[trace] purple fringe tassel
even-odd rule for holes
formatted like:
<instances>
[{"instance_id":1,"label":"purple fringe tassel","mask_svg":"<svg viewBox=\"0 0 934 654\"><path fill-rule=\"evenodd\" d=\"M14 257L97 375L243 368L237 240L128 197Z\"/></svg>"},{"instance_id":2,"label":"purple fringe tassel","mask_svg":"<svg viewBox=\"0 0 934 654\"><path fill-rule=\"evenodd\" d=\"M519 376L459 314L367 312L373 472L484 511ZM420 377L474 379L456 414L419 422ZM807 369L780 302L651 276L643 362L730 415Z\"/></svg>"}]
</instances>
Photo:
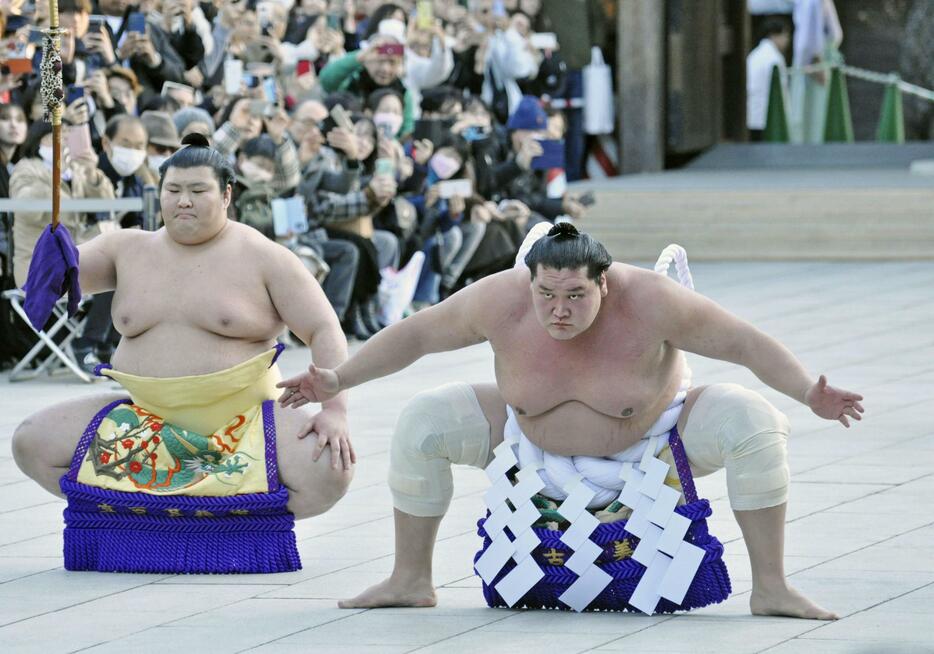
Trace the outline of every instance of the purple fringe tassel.
<instances>
[{"instance_id":1,"label":"purple fringe tassel","mask_svg":"<svg viewBox=\"0 0 934 654\"><path fill-rule=\"evenodd\" d=\"M723 545L707 531L706 519L711 513L707 500L698 500L690 504L679 507L675 511L693 520L685 539L705 550L705 557L682 603L678 605L662 598L656 608L656 613L667 613L698 608L723 601L728 598L732 590L728 573L723 558ZM625 531L626 521L599 525L590 538L605 550L595 564L612 577L612 581L588 607L588 611L639 611L629 605L628 601L646 569L643 565L629 558L618 561L613 560L614 541L628 540L631 549L635 549L638 539ZM574 552L559 539L563 532L533 527L542 542L531 554L546 575L522 598L511 608L548 609L569 609L557 598L579 577L565 566L550 564L547 559L560 553L565 562ZM516 566L511 558L490 586L483 582L482 588L488 607L504 607L508 606L493 586ZM478 534L483 537L483 545L474 558L475 563L492 542L483 528L484 518L478 522Z\"/></svg>"},{"instance_id":2,"label":"purple fringe tassel","mask_svg":"<svg viewBox=\"0 0 934 654\"><path fill-rule=\"evenodd\" d=\"M684 539L705 550L705 556L685 597L679 606L662 597L655 609L655 613L668 613L702 607L723 601L728 598L732 590L727 568L722 558L724 549L722 544L708 532L706 520L712 512L708 501L697 497L690 466L677 429L673 428L668 439L687 503L674 511L692 520ZM612 582L588 605L587 610L618 611L639 611L627 604L647 567L630 558L615 560L615 543L625 541L633 551L640 540L625 530L627 520L599 525L589 538L604 549L594 563L612 577ZM564 532L538 528L532 528L542 543L532 551L532 556L545 575L513 608L528 608L569 609L557 599L579 576L562 565L551 564L548 559L565 561L574 553L560 538ZM517 565L511 558L490 586L483 582L483 593L489 607L508 607L506 603L493 586ZM474 557L474 564L492 543L483 527L486 517L478 521L478 533L483 539L483 546Z\"/></svg>"},{"instance_id":3,"label":"purple fringe tassel","mask_svg":"<svg viewBox=\"0 0 934 654\"><path fill-rule=\"evenodd\" d=\"M302 569L294 532L294 515L287 510L288 490L279 483L276 465L275 434L272 402L264 402L263 409L267 467L270 492L214 497L134 493L98 488L77 482L77 473L89 443L101 421L120 400L103 408L91 422L76 450L70 471L60 479L60 486L68 501L64 514L64 562L66 570L83 571L177 574L215 574L288 572Z\"/></svg>"}]
</instances>

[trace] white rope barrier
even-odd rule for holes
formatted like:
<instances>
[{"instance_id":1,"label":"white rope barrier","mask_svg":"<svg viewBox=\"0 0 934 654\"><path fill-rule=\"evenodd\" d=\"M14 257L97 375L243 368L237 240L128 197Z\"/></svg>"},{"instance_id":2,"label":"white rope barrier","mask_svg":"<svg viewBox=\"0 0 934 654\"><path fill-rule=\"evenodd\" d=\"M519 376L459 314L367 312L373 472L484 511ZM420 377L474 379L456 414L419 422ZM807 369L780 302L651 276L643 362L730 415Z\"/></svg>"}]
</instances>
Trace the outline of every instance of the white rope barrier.
<instances>
[{"instance_id":1,"label":"white rope barrier","mask_svg":"<svg viewBox=\"0 0 934 654\"><path fill-rule=\"evenodd\" d=\"M865 81L886 85L895 84L901 92L934 102L934 91L903 81L897 73L881 73L846 65L842 63L823 62L818 64L789 68L789 73L812 74L821 72L828 73L834 69L839 69L844 75Z\"/></svg>"}]
</instances>

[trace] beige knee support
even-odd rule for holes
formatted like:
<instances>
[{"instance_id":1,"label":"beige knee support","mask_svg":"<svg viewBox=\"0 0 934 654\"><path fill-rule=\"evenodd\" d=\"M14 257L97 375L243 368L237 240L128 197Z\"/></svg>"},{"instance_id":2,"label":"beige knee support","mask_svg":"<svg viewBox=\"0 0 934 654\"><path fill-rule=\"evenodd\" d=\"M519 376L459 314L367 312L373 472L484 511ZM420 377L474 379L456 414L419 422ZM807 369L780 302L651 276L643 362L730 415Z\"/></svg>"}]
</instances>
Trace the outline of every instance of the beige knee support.
<instances>
[{"instance_id":1,"label":"beige knee support","mask_svg":"<svg viewBox=\"0 0 934 654\"><path fill-rule=\"evenodd\" d=\"M787 459L787 440L790 429L788 419L759 394L734 384L716 384L705 389L698 398L689 415L683 440L688 458L698 475L708 474L724 466L727 472L728 491L732 509L741 511L762 509L782 504L787 501L789 478Z\"/></svg>"},{"instance_id":2,"label":"beige knee support","mask_svg":"<svg viewBox=\"0 0 934 654\"><path fill-rule=\"evenodd\" d=\"M444 515L453 494L451 463L485 467L489 459L490 443L490 426L470 385L465 383L452 383L417 395L405 406L398 420L391 444L389 482L396 508L408 514L423 517Z\"/></svg>"}]
</instances>

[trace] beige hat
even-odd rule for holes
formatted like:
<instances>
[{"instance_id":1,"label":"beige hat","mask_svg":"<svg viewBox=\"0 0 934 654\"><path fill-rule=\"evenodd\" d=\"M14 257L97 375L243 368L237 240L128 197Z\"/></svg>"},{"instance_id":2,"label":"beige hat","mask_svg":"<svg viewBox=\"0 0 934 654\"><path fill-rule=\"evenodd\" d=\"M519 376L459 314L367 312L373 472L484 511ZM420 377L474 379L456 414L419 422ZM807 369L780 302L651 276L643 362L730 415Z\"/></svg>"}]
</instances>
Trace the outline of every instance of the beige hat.
<instances>
[{"instance_id":1,"label":"beige hat","mask_svg":"<svg viewBox=\"0 0 934 654\"><path fill-rule=\"evenodd\" d=\"M177 148L181 147L181 144L176 127L172 118L167 112L161 111L144 111L140 117L147 130L149 137L148 139L149 143L166 147Z\"/></svg>"}]
</instances>

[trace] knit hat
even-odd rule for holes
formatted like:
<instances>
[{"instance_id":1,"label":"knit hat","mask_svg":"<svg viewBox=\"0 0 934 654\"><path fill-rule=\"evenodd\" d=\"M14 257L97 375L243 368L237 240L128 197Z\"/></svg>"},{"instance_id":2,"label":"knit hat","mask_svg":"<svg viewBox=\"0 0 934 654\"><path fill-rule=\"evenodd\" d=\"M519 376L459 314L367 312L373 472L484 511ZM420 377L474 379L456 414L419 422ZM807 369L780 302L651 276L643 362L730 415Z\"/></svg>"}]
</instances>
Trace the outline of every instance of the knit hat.
<instances>
[{"instance_id":1,"label":"knit hat","mask_svg":"<svg viewBox=\"0 0 934 654\"><path fill-rule=\"evenodd\" d=\"M153 144L171 148L179 148L181 145L176 127L171 117L167 112L159 111L144 111L140 117L147 130L149 137L148 141Z\"/></svg>"},{"instance_id":2,"label":"knit hat","mask_svg":"<svg viewBox=\"0 0 934 654\"><path fill-rule=\"evenodd\" d=\"M522 97L521 101L509 118L506 126L508 130L541 130L547 128L547 117L538 97L527 95Z\"/></svg>"},{"instance_id":3,"label":"knit hat","mask_svg":"<svg viewBox=\"0 0 934 654\"><path fill-rule=\"evenodd\" d=\"M173 119L176 129L179 134L183 132L191 122L200 122L207 125L212 135L216 129L214 120L208 112L199 107L186 107L176 111L173 115Z\"/></svg>"}]
</instances>

